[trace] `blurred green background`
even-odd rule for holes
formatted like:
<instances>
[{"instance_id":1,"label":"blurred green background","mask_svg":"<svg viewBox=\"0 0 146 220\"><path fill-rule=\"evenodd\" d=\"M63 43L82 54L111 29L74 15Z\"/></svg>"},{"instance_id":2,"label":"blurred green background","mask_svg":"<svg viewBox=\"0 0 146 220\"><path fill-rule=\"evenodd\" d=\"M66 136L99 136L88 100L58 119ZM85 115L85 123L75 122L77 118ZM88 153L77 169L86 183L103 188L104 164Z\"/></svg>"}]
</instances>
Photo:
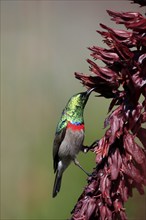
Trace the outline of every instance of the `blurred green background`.
<instances>
[{"instance_id":1,"label":"blurred green background","mask_svg":"<svg viewBox=\"0 0 146 220\"><path fill-rule=\"evenodd\" d=\"M52 165L52 144L54 137L54 132L62 110L70 97L77 92L86 90L82 87L79 81L74 78L74 71L89 73L86 61L90 53L86 48L93 45L104 46L101 37L95 32L99 28L99 23L104 23L113 27L117 27L114 23L109 20L106 9L121 11L139 11L144 12L144 9L140 9L137 5L131 5L129 1L1 1L1 219L67 219L86 183L86 178L85 174L72 164L64 174L61 191L55 199L51 198L54 177ZM104 134L103 125L104 118L107 116L107 109L109 102L101 98L95 98L93 92L85 110L86 137L85 144L89 144ZM144 220L146 216L145 208L146 206L146 197L140 196L136 192L133 197L126 205L129 219ZM84 155L81 153L78 157L82 166L90 173L95 165L94 159L96 157L91 153Z\"/></svg>"}]
</instances>

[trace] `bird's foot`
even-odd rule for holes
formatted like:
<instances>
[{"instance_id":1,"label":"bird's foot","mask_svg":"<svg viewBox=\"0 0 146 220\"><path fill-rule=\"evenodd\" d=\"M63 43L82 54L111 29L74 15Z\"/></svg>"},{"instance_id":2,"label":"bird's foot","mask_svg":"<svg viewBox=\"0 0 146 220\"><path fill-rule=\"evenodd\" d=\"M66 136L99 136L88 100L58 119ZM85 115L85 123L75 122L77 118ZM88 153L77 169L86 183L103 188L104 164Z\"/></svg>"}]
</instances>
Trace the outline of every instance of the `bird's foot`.
<instances>
[{"instance_id":1,"label":"bird's foot","mask_svg":"<svg viewBox=\"0 0 146 220\"><path fill-rule=\"evenodd\" d=\"M94 141L90 146L85 146L83 145L81 150L85 153L87 153L90 149L92 152L97 145L98 147L99 140Z\"/></svg>"}]
</instances>

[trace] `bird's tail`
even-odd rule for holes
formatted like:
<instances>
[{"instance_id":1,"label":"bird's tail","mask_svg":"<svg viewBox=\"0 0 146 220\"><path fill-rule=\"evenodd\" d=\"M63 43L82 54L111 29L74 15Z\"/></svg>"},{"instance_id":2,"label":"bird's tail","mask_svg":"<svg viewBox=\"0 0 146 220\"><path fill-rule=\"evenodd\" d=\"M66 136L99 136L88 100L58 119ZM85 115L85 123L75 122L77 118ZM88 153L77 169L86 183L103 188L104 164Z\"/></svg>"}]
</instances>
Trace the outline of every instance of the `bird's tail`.
<instances>
[{"instance_id":1,"label":"bird's tail","mask_svg":"<svg viewBox=\"0 0 146 220\"><path fill-rule=\"evenodd\" d=\"M54 198L58 193L60 191L62 176L62 172L60 175L60 173L57 169L57 172L55 178L54 184L52 197Z\"/></svg>"}]
</instances>

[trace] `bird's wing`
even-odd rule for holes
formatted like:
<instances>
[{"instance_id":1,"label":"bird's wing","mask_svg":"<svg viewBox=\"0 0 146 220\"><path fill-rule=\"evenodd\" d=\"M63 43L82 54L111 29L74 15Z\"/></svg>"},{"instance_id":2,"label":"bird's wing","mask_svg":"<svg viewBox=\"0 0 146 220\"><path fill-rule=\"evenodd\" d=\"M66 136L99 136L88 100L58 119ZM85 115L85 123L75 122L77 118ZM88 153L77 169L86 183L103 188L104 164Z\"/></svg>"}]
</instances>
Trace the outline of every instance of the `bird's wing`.
<instances>
[{"instance_id":1,"label":"bird's wing","mask_svg":"<svg viewBox=\"0 0 146 220\"><path fill-rule=\"evenodd\" d=\"M56 133L53 145L53 152L54 168L54 172L56 172L57 166L59 159L58 154L59 148L61 144L61 143L63 140L65 136L66 130L67 121L65 120L63 121L61 121L58 125L56 131Z\"/></svg>"}]
</instances>

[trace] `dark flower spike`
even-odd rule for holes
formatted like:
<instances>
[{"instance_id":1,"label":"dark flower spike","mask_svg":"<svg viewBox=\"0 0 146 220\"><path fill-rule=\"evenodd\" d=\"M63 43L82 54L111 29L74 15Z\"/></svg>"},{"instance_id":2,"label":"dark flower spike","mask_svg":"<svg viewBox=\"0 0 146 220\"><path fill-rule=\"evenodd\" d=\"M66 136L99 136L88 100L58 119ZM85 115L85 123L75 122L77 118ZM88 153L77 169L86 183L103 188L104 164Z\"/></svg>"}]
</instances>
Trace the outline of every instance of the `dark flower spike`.
<instances>
[{"instance_id":1,"label":"dark flower spike","mask_svg":"<svg viewBox=\"0 0 146 220\"><path fill-rule=\"evenodd\" d=\"M80 197L72 213L71 220L90 220L94 219L101 220L127 220L124 204L133 194L133 189L136 188L140 194L144 194L144 186L146 186L146 129L143 124L146 124L146 20L139 12L115 12L107 10L113 21L118 24L123 24L127 30L113 29L103 24L100 25L105 31L97 31L104 39L109 48L105 49L97 46L93 46L88 48L91 52L91 57L95 60L87 59L91 76L76 72L75 77L81 81L88 89L95 88L94 90L99 96L112 99L108 111L108 116L104 122L105 134L94 147L92 150L96 155L96 167L93 171L92 175L88 178L88 183ZM138 3L142 6L146 5L146 0L133 0L133 2ZM106 67L100 67L93 61L102 60ZM141 147L137 141L137 137L141 143Z\"/></svg>"}]
</instances>

